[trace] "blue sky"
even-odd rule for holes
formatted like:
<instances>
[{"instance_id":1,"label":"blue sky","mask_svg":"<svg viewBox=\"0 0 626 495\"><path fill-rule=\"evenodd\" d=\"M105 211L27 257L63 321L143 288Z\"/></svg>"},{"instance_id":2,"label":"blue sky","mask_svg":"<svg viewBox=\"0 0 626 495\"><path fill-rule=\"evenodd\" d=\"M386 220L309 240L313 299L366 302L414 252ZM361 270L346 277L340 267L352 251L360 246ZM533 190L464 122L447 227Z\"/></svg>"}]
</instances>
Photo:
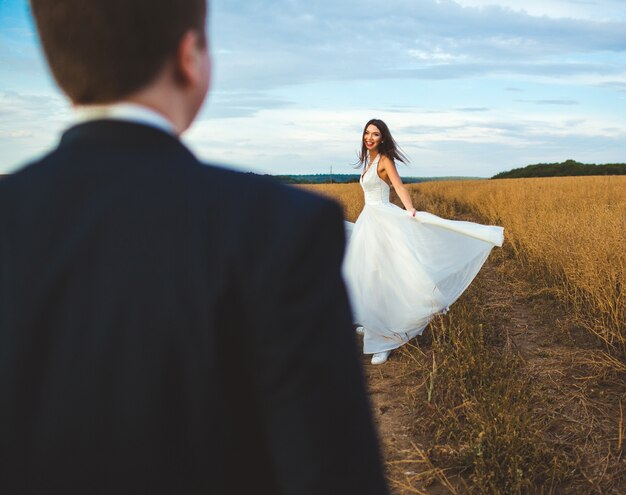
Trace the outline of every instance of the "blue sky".
<instances>
[{"instance_id":1,"label":"blue sky","mask_svg":"<svg viewBox=\"0 0 626 495\"><path fill-rule=\"evenodd\" d=\"M404 176L485 176L531 163L563 161L570 158L589 163L626 162L626 2L622 0L375 0L343 1L267 0L213 0L209 28L214 67L212 91L192 129L183 138L201 158L243 170L274 174L307 173L352 173L363 125L372 116L385 120L412 163L399 169ZM0 174L13 171L55 145L63 129L71 122L70 106L54 84L44 63L26 1L0 0Z\"/></svg>"}]
</instances>

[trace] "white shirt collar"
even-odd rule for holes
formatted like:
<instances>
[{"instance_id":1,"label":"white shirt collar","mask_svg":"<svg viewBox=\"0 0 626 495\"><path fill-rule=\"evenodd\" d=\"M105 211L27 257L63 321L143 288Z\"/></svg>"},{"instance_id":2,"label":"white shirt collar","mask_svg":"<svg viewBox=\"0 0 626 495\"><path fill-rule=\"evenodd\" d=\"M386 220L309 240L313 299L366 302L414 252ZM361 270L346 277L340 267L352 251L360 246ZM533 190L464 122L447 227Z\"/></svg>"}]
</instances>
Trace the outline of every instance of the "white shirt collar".
<instances>
[{"instance_id":1,"label":"white shirt collar","mask_svg":"<svg viewBox=\"0 0 626 495\"><path fill-rule=\"evenodd\" d=\"M105 105L88 105L75 107L73 111L76 123L80 123L95 120L107 119L120 120L143 124L157 128L176 136L173 124L165 117L154 110L138 104L130 103L116 103Z\"/></svg>"}]
</instances>

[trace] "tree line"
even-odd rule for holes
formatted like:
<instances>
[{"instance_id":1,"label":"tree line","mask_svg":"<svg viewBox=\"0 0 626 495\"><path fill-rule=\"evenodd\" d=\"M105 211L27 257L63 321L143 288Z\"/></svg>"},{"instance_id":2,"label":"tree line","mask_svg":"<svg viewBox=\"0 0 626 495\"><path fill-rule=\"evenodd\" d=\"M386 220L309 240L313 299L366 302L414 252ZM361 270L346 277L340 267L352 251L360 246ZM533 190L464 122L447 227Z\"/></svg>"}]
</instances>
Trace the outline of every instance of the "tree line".
<instances>
[{"instance_id":1,"label":"tree line","mask_svg":"<svg viewBox=\"0 0 626 495\"><path fill-rule=\"evenodd\" d=\"M585 164L570 159L560 163L545 163L530 165L520 168L513 169L509 171L497 174L491 179L512 178L547 177L578 176L617 175L626 175L626 163L597 164Z\"/></svg>"}]
</instances>

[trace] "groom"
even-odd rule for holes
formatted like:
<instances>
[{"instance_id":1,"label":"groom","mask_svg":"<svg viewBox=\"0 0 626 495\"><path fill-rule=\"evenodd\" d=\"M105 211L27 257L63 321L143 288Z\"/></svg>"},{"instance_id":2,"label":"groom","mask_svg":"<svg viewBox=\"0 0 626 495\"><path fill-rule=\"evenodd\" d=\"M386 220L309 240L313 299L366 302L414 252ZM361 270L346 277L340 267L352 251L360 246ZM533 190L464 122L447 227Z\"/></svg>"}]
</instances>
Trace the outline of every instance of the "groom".
<instances>
[{"instance_id":1,"label":"groom","mask_svg":"<svg viewBox=\"0 0 626 495\"><path fill-rule=\"evenodd\" d=\"M201 164L177 138L191 124L207 93L210 71L203 0L31 0L43 48L56 81L76 107L76 124L65 132L56 150L0 182L0 493L131 494L385 494L386 490L340 272L344 236L339 209L334 203L264 180Z\"/></svg>"}]
</instances>

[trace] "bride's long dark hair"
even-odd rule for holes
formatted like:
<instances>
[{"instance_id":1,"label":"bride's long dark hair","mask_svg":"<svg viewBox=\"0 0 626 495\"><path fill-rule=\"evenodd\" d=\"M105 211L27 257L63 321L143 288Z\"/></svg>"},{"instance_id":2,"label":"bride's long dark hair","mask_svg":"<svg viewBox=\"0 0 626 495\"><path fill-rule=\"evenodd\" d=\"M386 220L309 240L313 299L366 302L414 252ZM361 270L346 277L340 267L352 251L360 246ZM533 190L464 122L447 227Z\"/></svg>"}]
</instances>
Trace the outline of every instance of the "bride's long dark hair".
<instances>
[{"instance_id":1,"label":"bride's long dark hair","mask_svg":"<svg viewBox=\"0 0 626 495\"><path fill-rule=\"evenodd\" d=\"M373 125L378 128L381 134L381 141L378 147L378 154L386 157L395 162L396 160L406 164L410 161L409 160L401 149L397 144L391 134L387 125L381 119L371 119L366 124L362 133L361 142L361 150L359 156L358 166L365 166L369 157L369 154L364 142L364 135L369 125Z\"/></svg>"}]
</instances>

